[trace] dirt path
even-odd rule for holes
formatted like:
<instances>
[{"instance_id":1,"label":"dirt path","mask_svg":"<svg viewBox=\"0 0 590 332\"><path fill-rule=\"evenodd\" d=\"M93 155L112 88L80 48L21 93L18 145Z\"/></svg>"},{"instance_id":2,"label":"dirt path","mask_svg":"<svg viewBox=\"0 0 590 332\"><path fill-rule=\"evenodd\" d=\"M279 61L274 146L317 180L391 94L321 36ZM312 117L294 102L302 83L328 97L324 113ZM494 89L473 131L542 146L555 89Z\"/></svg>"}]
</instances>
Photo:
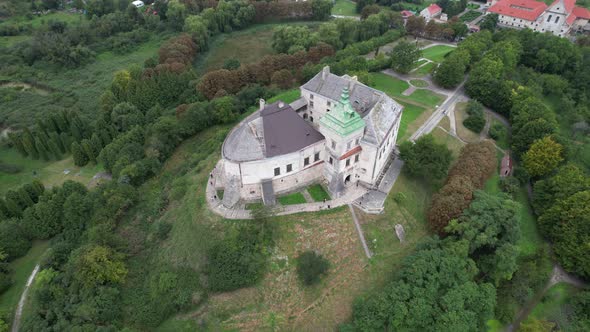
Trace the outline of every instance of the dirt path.
<instances>
[{"instance_id":1,"label":"dirt path","mask_svg":"<svg viewBox=\"0 0 590 332\"><path fill-rule=\"evenodd\" d=\"M355 226L357 231L364 250L367 257L367 258L371 258L372 255L369 249L364 236L362 229L360 225L352 204L348 204L350 210L352 215Z\"/></svg>"},{"instance_id":2,"label":"dirt path","mask_svg":"<svg viewBox=\"0 0 590 332\"><path fill-rule=\"evenodd\" d=\"M19 332L20 323L22 315L23 308L25 304L28 292L33 281L40 268L40 264L37 264L28 279L24 290L19 301L12 325L11 332Z\"/></svg>"},{"instance_id":3,"label":"dirt path","mask_svg":"<svg viewBox=\"0 0 590 332\"><path fill-rule=\"evenodd\" d=\"M542 299L548 290L553 286L559 283L564 282L579 288L586 288L589 286L579 279L567 273L562 267L557 264L554 264L551 276L546 285L533 299L522 308L513 322L513 323L506 327L505 332L510 332L517 331L521 323L525 320L535 307Z\"/></svg>"}]
</instances>

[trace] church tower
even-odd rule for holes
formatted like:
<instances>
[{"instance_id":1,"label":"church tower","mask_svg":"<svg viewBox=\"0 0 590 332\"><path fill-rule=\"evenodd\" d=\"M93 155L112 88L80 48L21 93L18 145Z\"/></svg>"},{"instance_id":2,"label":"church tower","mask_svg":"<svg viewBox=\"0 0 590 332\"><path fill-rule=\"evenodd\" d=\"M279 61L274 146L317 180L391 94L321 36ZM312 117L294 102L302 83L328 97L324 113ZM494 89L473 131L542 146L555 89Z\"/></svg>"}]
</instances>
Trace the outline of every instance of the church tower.
<instances>
[{"instance_id":1,"label":"church tower","mask_svg":"<svg viewBox=\"0 0 590 332\"><path fill-rule=\"evenodd\" d=\"M319 130L324 136L326 140L325 167L324 168L325 176L328 182L328 188L333 198L341 196L346 186L356 183L356 170L362 149L360 145L360 141L363 135L366 123L353 108L350 103L348 86L342 92L340 101L335 106L332 111L328 112L320 119Z\"/></svg>"}]
</instances>

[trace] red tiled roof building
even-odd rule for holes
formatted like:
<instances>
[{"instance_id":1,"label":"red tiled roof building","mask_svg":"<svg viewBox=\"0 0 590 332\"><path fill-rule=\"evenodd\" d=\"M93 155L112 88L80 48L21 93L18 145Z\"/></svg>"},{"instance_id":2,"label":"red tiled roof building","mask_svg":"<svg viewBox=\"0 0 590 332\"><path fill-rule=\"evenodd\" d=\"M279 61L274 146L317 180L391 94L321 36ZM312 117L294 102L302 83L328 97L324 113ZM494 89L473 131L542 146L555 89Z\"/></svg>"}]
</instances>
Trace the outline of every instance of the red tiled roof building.
<instances>
[{"instance_id":1,"label":"red tiled roof building","mask_svg":"<svg viewBox=\"0 0 590 332\"><path fill-rule=\"evenodd\" d=\"M487 3L491 5L487 12L499 14L499 24L502 26L516 28L529 28L535 31L542 32L550 32L558 36L564 36L573 31L580 31L587 25L590 18L590 12L585 8L575 6L575 0L556 0L549 6L542 2L533 0L491 0Z\"/></svg>"}]
</instances>

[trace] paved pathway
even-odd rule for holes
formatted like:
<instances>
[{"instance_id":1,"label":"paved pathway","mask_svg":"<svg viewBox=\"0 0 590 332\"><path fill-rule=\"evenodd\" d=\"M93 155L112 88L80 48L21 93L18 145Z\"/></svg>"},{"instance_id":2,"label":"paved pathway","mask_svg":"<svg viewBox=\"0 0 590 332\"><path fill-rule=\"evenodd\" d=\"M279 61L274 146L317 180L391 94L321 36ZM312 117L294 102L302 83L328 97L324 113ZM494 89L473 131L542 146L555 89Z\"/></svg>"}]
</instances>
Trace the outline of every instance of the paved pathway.
<instances>
[{"instance_id":1,"label":"paved pathway","mask_svg":"<svg viewBox=\"0 0 590 332\"><path fill-rule=\"evenodd\" d=\"M369 249L366 242L362 229L360 225L352 204L348 204L350 210L353 218L354 223L360 239L367 258L371 258L372 254Z\"/></svg>"},{"instance_id":2,"label":"paved pathway","mask_svg":"<svg viewBox=\"0 0 590 332\"><path fill-rule=\"evenodd\" d=\"M447 115L449 119L450 125L450 132L455 136L457 136L456 126L455 111L455 107L452 108L454 109L449 110Z\"/></svg>"},{"instance_id":3,"label":"paved pathway","mask_svg":"<svg viewBox=\"0 0 590 332\"><path fill-rule=\"evenodd\" d=\"M468 97L464 95L463 88L465 81L454 90L452 94L448 96L446 100L441 104L424 124L414 132L410 138L411 141L414 141L420 137L429 133L433 130L447 113L453 110L457 102L468 100Z\"/></svg>"}]
</instances>

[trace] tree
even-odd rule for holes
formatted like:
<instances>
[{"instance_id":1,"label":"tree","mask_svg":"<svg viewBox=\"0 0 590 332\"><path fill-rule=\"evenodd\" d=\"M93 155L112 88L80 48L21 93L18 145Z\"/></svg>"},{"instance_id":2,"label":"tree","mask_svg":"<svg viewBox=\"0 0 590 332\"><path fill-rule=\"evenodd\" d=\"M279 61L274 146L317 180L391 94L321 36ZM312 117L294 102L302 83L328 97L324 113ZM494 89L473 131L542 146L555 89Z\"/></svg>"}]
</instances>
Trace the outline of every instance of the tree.
<instances>
[{"instance_id":1,"label":"tree","mask_svg":"<svg viewBox=\"0 0 590 332\"><path fill-rule=\"evenodd\" d=\"M571 272L583 278L590 278L590 247L587 245L590 240L590 191L583 191L575 194L564 200L560 200L539 217L538 222L542 233L553 242L553 248L560 264L566 271Z\"/></svg>"},{"instance_id":2,"label":"tree","mask_svg":"<svg viewBox=\"0 0 590 332\"><path fill-rule=\"evenodd\" d=\"M271 79L271 83L276 85L277 86L282 89L287 89L292 86L293 82L293 77L290 71L286 69L281 70L277 71L272 75Z\"/></svg>"},{"instance_id":3,"label":"tree","mask_svg":"<svg viewBox=\"0 0 590 332\"><path fill-rule=\"evenodd\" d=\"M331 15L331 11L333 6L333 2L329 0L312 0L312 16L314 20L324 20L328 19Z\"/></svg>"},{"instance_id":4,"label":"tree","mask_svg":"<svg viewBox=\"0 0 590 332\"><path fill-rule=\"evenodd\" d=\"M277 28L273 31L272 40L272 46L274 50L280 53L287 53L292 54L299 50L307 50L311 46L317 42L317 35L312 34L308 27L304 26L291 26L285 25Z\"/></svg>"},{"instance_id":5,"label":"tree","mask_svg":"<svg viewBox=\"0 0 590 332\"><path fill-rule=\"evenodd\" d=\"M457 220L451 221L447 228L447 232L455 235L460 239L468 240L469 246L469 255L476 263L478 267L487 277L491 281L498 285L501 280L510 280L518 265L516 260L518 256L516 245L520 237L519 222L519 204L504 195L493 196L482 191L475 191L475 198L470 205Z\"/></svg>"},{"instance_id":6,"label":"tree","mask_svg":"<svg viewBox=\"0 0 590 332\"><path fill-rule=\"evenodd\" d=\"M480 28L483 30L488 30L492 32L494 32L496 28L499 19L498 14L496 14L492 13L492 14L485 15L480 24Z\"/></svg>"},{"instance_id":7,"label":"tree","mask_svg":"<svg viewBox=\"0 0 590 332\"><path fill-rule=\"evenodd\" d=\"M181 31L182 30L186 15L186 8L184 4L177 0L169 0L168 3L166 15L168 19L167 20L172 27L177 31Z\"/></svg>"},{"instance_id":8,"label":"tree","mask_svg":"<svg viewBox=\"0 0 590 332\"><path fill-rule=\"evenodd\" d=\"M85 152L83 150L81 146L77 142L73 142L70 149L72 153L75 165L80 167L84 166L88 163L89 159Z\"/></svg>"},{"instance_id":9,"label":"tree","mask_svg":"<svg viewBox=\"0 0 590 332\"><path fill-rule=\"evenodd\" d=\"M536 140L525 154L523 159L525 168L531 176L542 176L554 170L563 159L562 153L564 147L560 144L555 142L549 135L539 140Z\"/></svg>"},{"instance_id":10,"label":"tree","mask_svg":"<svg viewBox=\"0 0 590 332\"><path fill-rule=\"evenodd\" d=\"M585 174L579 167L573 164L566 164L558 169L555 175L547 179L540 180L534 183L532 204L537 215L542 215L544 211L554 205L557 200L564 200L578 192L590 190L590 177Z\"/></svg>"},{"instance_id":11,"label":"tree","mask_svg":"<svg viewBox=\"0 0 590 332\"><path fill-rule=\"evenodd\" d=\"M318 40L325 43L330 45L337 50L341 48L343 44L341 40L341 34L336 23L328 22L320 25L318 33Z\"/></svg>"},{"instance_id":12,"label":"tree","mask_svg":"<svg viewBox=\"0 0 590 332\"><path fill-rule=\"evenodd\" d=\"M403 262L395 279L381 291L354 302L352 323L354 330L365 331L473 331L484 330L488 319L492 318L495 304L495 288L489 283L476 283L474 280L478 272L474 262L468 256L468 245L466 241L445 241L429 238L420 244L413 255L407 257Z\"/></svg>"},{"instance_id":13,"label":"tree","mask_svg":"<svg viewBox=\"0 0 590 332\"><path fill-rule=\"evenodd\" d=\"M443 179L446 175L452 158L451 151L443 144L437 144L431 135L426 135L421 137L413 143L408 141L400 144L400 156L405 162L405 167L409 174L415 177L424 178L430 181L437 181Z\"/></svg>"},{"instance_id":14,"label":"tree","mask_svg":"<svg viewBox=\"0 0 590 332\"><path fill-rule=\"evenodd\" d=\"M483 129L486 121L484 117L483 107L480 103L475 100L470 100L467 105L468 118L463 121L464 126L470 130L476 133L480 133Z\"/></svg>"},{"instance_id":15,"label":"tree","mask_svg":"<svg viewBox=\"0 0 590 332\"><path fill-rule=\"evenodd\" d=\"M358 0L356 3L356 12L360 14L362 11L364 7L369 6L375 4L375 0Z\"/></svg>"},{"instance_id":16,"label":"tree","mask_svg":"<svg viewBox=\"0 0 590 332\"><path fill-rule=\"evenodd\" d=\"M329 261L322 256L313 251L305 251L298 257L297 262L297 273L300 279L305 285L309 286L318 283L323 275L326 274L329 268Z\"/></svg>"},{"instance_id":17,"label":"tree","mask_svg":"<svg viewBox=\"0 0 590 332\"><path fill-rule=\"evenodd\" d=\"M19 219L10 219L8 220L4 220L0 222L0 250L6 255L6 259L10 261L22 256L28 251L31 246L31 242Z\"/></svg>"},{"instance_id":18,"label":"tree","mask_svg":"<svg viewBox=\"0 0 590 332\"><path fill-rule=\"evenodd\" d=\"M462 82L470 60L470 54L465 50L456 50L447 56L439 66L437 67L433 77L435 82L439 85L445 88L454 88Z\"/></svg>"},{"instance_id":19,"label":"tree","mask_svg":"<svg viewBox=\"0 0 590 332\"><path fill-rule=\"evenodd\" d=\"M406 26L406 28L407 32L411 34L415 37L421 36L424 32L426 24L425 20L423 17L419 16L412 16L407 19Z\"/></svg>"},{"instance_id":20,"label":"tree","mask_svg":"<svg viewBox=\"0 0 590 332\"><path fill-rule=\"evenodd\" d=\"M392 68L396 71L402 73L408 73L413 67L415 62L420 58L422 53L420 49L415 45L417 44L402 41L394 47L391 54L392 64Z\"/></svg>"},{"instance_id":21,"label":"tree","mask_svg":"<svg viewBox=\"0 0 590 332\"><path fill-rule=\"evenodd\" d=\"M87 245L75 251L72 255L72 266L75 270L75 279L83 286L89 288L107 284L119 284L125 281L127 270L123 261L123 255L114 251L110 247Z\"/></svg>"},{"instance_id":22,"label":"tree","mask_svg":"<svg viewBox=\"0 0 590 332\"><path fill-rule=\"evenodd\" d=\"M127 131L133 127L144 123L143 114L132 104L127 102L123 102L115 106L111 114L111 120L112 124L116 127L118 131L123 132Z\"/></svg>"},{"instance_id":23,"label":"tree","mask_svg":"<svg viewBox=\"0 0 590 332\"><path fill-rule=\"evenodd\" d=\"M198 47L200 51L206 50L208 45L209 37L209 32L207 28L207 23L202 16L198 15L189 15L184 22L184 31L191 35L192 38Z\"/></svg>"}]
</instances>

